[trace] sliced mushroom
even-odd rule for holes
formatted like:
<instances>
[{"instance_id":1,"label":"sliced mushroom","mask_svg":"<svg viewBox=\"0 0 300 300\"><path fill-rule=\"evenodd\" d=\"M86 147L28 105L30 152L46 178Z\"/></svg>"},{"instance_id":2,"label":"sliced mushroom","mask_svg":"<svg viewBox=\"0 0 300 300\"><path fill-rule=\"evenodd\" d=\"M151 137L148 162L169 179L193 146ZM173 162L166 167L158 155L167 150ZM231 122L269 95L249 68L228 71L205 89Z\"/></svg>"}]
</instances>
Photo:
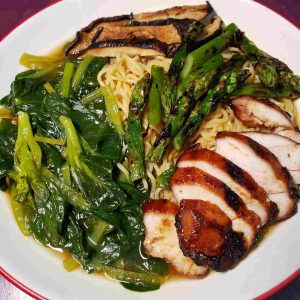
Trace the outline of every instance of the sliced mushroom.
<instances>
[{"instance_id":1,"label":"sliced mushroom","mask_svg":"<svg viewBox=\"0 0 300 300\"><path fill-rule=\"evenodd\" d=\"M75 38L68 46L65 51L66 56L72 56L79 55L82 51L86 49L91 45L94 40L98 35L104 27L111 26L109 27L120 26L124 26L128 25L133 15L120 15L122 16L109 17L96 19L87 26L78 31Z\"/></svg>"},{"instance_id":2,"label":"sliced mushroom","mask_svg":"<svg viewBox=\"0 0 300 300\"><path fill-rule=\"evenodd\" d=\"M231 101L231 107L236 117L244 124L249 127L254 127L263 126L267 128L275 129L278 128L293 129L295 128L293 122L288 114L280 108L273 103L268 100L263 100L247 96L243 96L235 99Z\"/></svg>"},{"instance_id":3,"label":"sliced mushroom","mask_svg":"<svg viewBox=\"0 0 300 300\"><path fill-rule=\"evenodd\" d=\"M208 268L196 265L190 257L185 257L180 249L175 224L175 216L179 209L178 205L166 200L151 200L143 203L143 220L145 227L145 233L144 248L147 254L151 256L164 259L170 263L179 273L189 276L201 277L204 276L208 273Z\"/></svg>"},{"instance_id":4,"label":"sliced mushroom","mask_svg":"<svg viewBox=\"0 0 300 300\"><path fill-rule=\"evenodd\" d=\"M196 20L200 20L207 16L212 10L211 5L197 5L193 6L187 6L167 8L167 9L155 12L142 13L133 15L134 14L100 18L90 23L89 25L78 31L75 38L66 49L66 56L78 56L87 55L85 52L89 49L96 49L95 45L92 46L103 30L115 27L123 27L135 25L143 25L152 22L152 25L159 25L158 26L171 24L176 25L179 30L186 30L191 23ZM134 46L129 42L123 41L123 43L119 42L119 46L113 46L116 47L124 47L122 51L130 54L134 51L129 48L132 47L138 47L136 42ZM94 51L88 50L89 54L104 56L105 51ZM150 51L143 51L144 56L149 55L156 55L157 52ZM147 50L149 49L149 42L143 44L139 42L139 46L145 46ZM106 47L111 47L111 40L106 40ZM98 46L104 47L104 43ZM120 51L115 50L115 53L119 53ZM158 53L167 54L162 51ZM112 48L109 53L112 55Z\"/></svg>"},{"instance_id":5,"label":"sliced mushroom","mask_svg":"<svg viewBox=\"0 0 300 300\"><path fill-rule=\"evenodd\" d=\"M200 4L202 5L195 5L177 6L154 12L149 12L137 14L134 15L133 19L137 21L151 21L155 20L171 18L176 19L187 19L200 20L202 19L210 13L212 9L210 5L204 4Z\"/></svg>"},{"instance_id":6,"label":"sliced mushroom","mask_svg":"<svg viewBox=\"0 0 300 300\"><path fill-rule=\"evenodd\" d=\"M173 25L165 25L163 26L142 26L120 27L109 27L105 28L88 48L83 55L108 56L115 56L116 51L119 52L116 48L123 47L122 52L126 49L130 51L130 54L134 53L145 56L161 53L169 57L181 44L181 36L177 30ZM112 48L108 50L102 48Z\"/></svg>"}]
</instances>

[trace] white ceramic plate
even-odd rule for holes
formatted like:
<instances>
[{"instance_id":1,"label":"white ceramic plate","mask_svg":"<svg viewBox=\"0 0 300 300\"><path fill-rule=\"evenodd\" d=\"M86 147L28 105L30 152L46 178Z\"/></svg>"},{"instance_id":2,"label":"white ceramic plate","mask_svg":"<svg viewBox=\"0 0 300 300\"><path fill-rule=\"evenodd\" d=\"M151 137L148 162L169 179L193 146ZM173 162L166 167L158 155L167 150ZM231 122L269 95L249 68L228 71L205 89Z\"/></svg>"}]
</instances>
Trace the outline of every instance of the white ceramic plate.
<instances>
[{"instance_id":1,"label":"white ceramic plate","mask_svg":"<svg viewBox=\"0 0 300 300\"><path fill-rule=\"evenodd\" d=\"M54 299L166 299L216 299L220 298L241 299L250 299L258 296L274 287L292 274L299 270L300 262L300 241L299 237L300 219L299 214L278 225L268 234L254 251L233 270L226 273L212 273L203 280L175 280L167 282L157 291L145 293L138 293L126 290L119 284L98 275L88 275L81 271L69 273L63 269L61 259L31 239L23 236L20 232L12 215L6 196L2 193L0 201L0 243L1 249L0 266L11 275L10 279L16 284L12 277L16 279L23 284L23 288L29 292L24 286L28 287L44 297ZM191 4L199 2L191 0L145 0L141 1L133 0L65 0L54 5L34 16L11 33L0 45L0 96L4 96L9 90L9 86L14 77L22 69L18 64L18 59L23 52L42 54L49 51L72 37L77 30L86 25L92 20L101 16L112 16L126 13L156 10L176 5ZM226 23L235 22L261 48L272 55L281 59L289 65L296 73L300 74L300 33L298 29L275 13L251 1L243 0L211 0L212 4Z\"/></svg>"}]
</instances>

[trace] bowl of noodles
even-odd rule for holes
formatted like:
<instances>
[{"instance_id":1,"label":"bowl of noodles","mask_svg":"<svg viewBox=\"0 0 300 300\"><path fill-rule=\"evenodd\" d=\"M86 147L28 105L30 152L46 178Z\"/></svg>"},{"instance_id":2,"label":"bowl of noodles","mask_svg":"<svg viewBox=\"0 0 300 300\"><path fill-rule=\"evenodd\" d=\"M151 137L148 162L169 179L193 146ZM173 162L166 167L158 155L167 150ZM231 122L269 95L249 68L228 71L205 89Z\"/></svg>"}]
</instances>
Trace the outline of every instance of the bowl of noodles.
<instances>
[{"instance_id":1,"label":"bowl of noodles","mask_svg":"<svg viewBox=\"0 0 300 300\"><path fill-rule=\"evenodd\" d=\"M54 180L61 178L62 197L71 197L56 211L57 215L65 211L59 224L63 224L55 237L43 233L44 228L51 225L54 219L44 225L28 221L33 215L27 214L22 224L19 204L37 201L35 196L26 196L29 200L18 200L12 207L6 193L1 193L0 226L0 242L4 249L1 258L1 273L19 287L37 299L50 298L73 299L108 297L112 299L147 299L160 298L181 299L185 296L195 300L200 295L209 299L220 297L226 290L233 299L247 299L256 297L277 285L286 278L296 278L300 263L299 257L290 255L300 249L300 242L291 234L299 225L299 220L296 216L279 225L240 263L234 269L224 273L213 272L203 280L192 279L179 275L172 266L167 276L165 262L153 260L142 249L144 236L143 225L127 226L126 219L138 225L141 218L139 209L135 210L131 201L141 197L141 201L146 201L140 193L146 191L146 199L165 199L172 202L178 202L172 190L157 180L174 167L179 159L187 149L205 148L216 151L216 137L219 132L272 132L272 129L245 125L235 114L229 102L220 102L203 119L201 123L180 149L172 146L167 146L160 160L144 159L144 176L138 179L134 192L130 189L131 177L129 153L132 144L126 142L128 126L132 117L132 102L136 86L157 67L166 75L172 63L172 57L160 54L146 56L119 53L102 61L95 61L96 74L91 68L89 75L95 85L89 85L71 96L68 84L62 83L69 67L74 78L82 60L72 59L55 62L59 80L53 79L51 70L37 88L32 84L30 91L34 91L36 98L46 97L41 108L31 113L21 93L14 98L15 107L1 112L4 120L8 116L14 126L27 126L26 112L32 124L27 127L38 144L47 144L41 151L43 155L40 172L45 176L47 191L60 191ZM26 91L30 80L36 80L38 68L25 72L18 61L24 51L44 56L52 51L57 58L62 56L54 51L73 38L76 31L99 17L122 15L131 11L135 14L146 11L155 11L178 5L188 5L199 4L192 1L177 2L173 1L133 1L91 1L62 1L34 16L11 33L2 43L0 51L2 80L1 97ZM226 25L233 22L265 52L282 60L296 73L300 73L300 64L296 59L300 49L299 30L278 15L251 1L231 1L229 5L223 1L215 0L210 3ZM165 126L165 120L156 124L150 121L146 108L140 119L144 156L148 156ZM76 100L86 97L100 87L105 91L110 91L114 106L118 113L118 121L110 116L105 96L101 95L94 106L76 106ZM298 103L288 97L269 97L268 100L287 113L294 124L298 125ZM12 165L20 166L25 151L33 152L28 156L38 167L37 158L25 136L21 142L20 133L11 127L11 136L16 136L16 145L28 144L22 155L13 146ZM111 189L107 197L113 204L109 208L109 217L98 208L106 202L93 204L85 200L104 194L99 178ZM254 61L245 60L239 70L248 75L242 83L253 84L261 82ZM220 52L224 64L243 53L241 48L233 44ZM18 193L20 174L11 172L4 184L13 186L9 189L11 200ZM63 161L60 167L63 171L56 173L57 155L49 165L47 145L54 148L61 154ZM87 230L71 239L63 230L70 233L72 221ZM116 210L123 228L119 233L118 223L109 220ZM95 260L89 260L101 247L109 252L109 256L94 255ZM89 247L86 253L77 242L83 237L88 236L82 247ZM102 122L107 126L97 131L93 126ZM60 115L51 124L50 119L65 110L63 119ZM60 96L71 99L60 106ZM116 188L115 181L121 178L124 185ZM82 171L88 175L87 180L80 181ZM66 269L74 270L70 273L61 266L62 256ZM122 134L112 131L121 125ZM97 140L100 130L106 131L104 135ZM272 24L272 36L269 28L262 24ZM86 109L96 111L88 117ZM131 280L143 283L137 287ZM48 128L40 120L45 117ZM29 194L35 195L35 190L31 187ZM113 282L120 281L127 289ZM123 194L128 199L120 202ZM10 83L15 81L10 92ZM27 180L30 186L34 179ZM56 96L49 92L53 88ZM30 43L23 37L30 37ZM112 255L119 256L114 261ZM52 107L49 98L54 100ZM136 291L149 291L142 294ZM147 268L142 261L147 261Z\"/></svg>"}]
</instances>

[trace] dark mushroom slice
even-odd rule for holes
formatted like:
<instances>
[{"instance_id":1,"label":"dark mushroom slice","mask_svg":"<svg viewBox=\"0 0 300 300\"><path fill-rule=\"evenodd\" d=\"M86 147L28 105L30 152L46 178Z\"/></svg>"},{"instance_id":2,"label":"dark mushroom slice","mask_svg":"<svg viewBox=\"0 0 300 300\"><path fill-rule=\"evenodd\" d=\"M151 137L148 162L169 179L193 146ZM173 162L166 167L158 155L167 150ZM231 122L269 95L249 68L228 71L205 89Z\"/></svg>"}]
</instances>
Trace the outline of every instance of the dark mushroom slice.
<instances>
[{"instance_id":1,"label":"dark mushroom slice","mask_svg":"<svg viewBox=\"0 0 300 300\"><path fill-rule=\"evenodd\" d=\"M175 19L187 19L200 20L207 16L212 10L212 7L208 4L202 4L200 5L193 5L177 6L157 11L153 12L149 12L137 14L134 15L133 18L136 21L140 21L147 22L162 19L172 18Z\"/></svg>"},{"instance_id":2,"label":"dark mushroom slice","mask_svg":"<svg viewBox=\"0 0 300 300\"><path fill-rule=\"evenodd\" d=\"M194 6L190 6L174 7L159 11L137 14L133 15L133 14L117 16L114 17L100 18L90 23L89 25L78 31L75 38L66 49L66 56L77 56L82 54L100 35L104 28L111 27L116 27L148 24L148 22L154 22L151 24L160 26L163 25L177 24L179 31L184 30L191 24L191 20L200 20L207 16L212 10L211 5L196 5ZM170 19L166 21L165 19Z\"/></svg>"},{"instance_id":3,"label":"dark mushroom slice","mask_svg":"<svg viewBox=\"0 0 300 300\"><path fill-rule=\"evenodd\" d=\"M218 206L207 201L199 200L182 200L180 203L180 209L176 217L176 227L181 249L185 255L190 257L199 265L207 266L217 271L226 271L232 268L240 261L247 251L244 245L242 233L232 230L232 221Z\"/></svg>"},{"instance_id":4,"label":"dark mushroom slice","mask_svg":"<svg viewBox=\"0 0 300 300\"><path fill-rule=\"evenodd\" d=\"M120 16L100 18L96 19L87 26L78 31L74 40L70 43L66 49L65 54L67 56L75 56L83 50L89 47L94 40L99 34L103 28L108 26L112 27L117 26L124 26L128 25L133 15L122 15Z\"/></svg>"},{"instance_id":5,"label":"dark mushroom slice","mask_svg":"<svg viewBox=\"0 0 300 300\"><path fill-rule=\"evenodd\" d=\"M119 54L125 53L130 56L138 55L144 57L148 56L163 55L167 57L172 57L177 50L181 44L168 44L152 39L147 40L143 39L134 39L130 40L111 40L100 42L95 43L82 53L82 56L90 55L94 56L103 57L114 57Z\"/></svg>"},{"instance_id":6,"label":"dark mushroom slice","mask_svg":"<svg viewBox=\"0 0 300 300\"><path fill-rule=\"evenodd\" d=\"M198 277L204 277L208 272L208 268L196 265L192 259L183 255L183 253L180 248L175 225L175 216L179 209L178 205L167 200L149 200L143 204L143 220L145 227L145 239L143 244L146 253L151 256L164 259L172 265L178 272L187 276Z\"/></svg>"},{"instance_id":7,"label":"dark mushroom slice","mask_svg":"<svg viewBox=\"0 0 300 300\"><path fill-rule=\"evenodd\" d=\"M143 26L121 27L108 27L103 29L103 30L96 40L83 52L77 53L83 56L87 55L102 56L113 56L121 51L131 55L138 54L142 56L146 56L159 54L164 55L169 57L181 45L181 36L177 29L172 25L165 25L163 26ZM123 49L114 49L119 47L123 47ZM105 48L114 48L112 49L103 49ZM137 49L141 47L141 51Z\"/></svg>"}]
</instances>

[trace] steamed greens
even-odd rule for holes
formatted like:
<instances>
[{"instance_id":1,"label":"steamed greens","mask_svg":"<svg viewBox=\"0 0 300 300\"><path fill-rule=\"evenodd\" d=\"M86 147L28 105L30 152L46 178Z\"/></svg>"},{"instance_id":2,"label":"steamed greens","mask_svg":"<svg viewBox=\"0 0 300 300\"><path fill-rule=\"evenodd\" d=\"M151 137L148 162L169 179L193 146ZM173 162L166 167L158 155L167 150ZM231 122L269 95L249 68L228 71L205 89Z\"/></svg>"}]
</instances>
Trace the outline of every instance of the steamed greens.
<instances>
[{"instance_id":1,"label":"steamed greens","mask_svg":"<svg viewBox=\"0 0 300 300\"><path fill-rule=\"evenodd\" d=\"M97 75L108 59L89 57L81 61L69 61L26 55L22 55L22 62L28 64L33 69L17 75L11 86L10 94L0 101L1 108L0 135L1 140L0 153L0 171L1 181L9 185L2 184L3 189L8 188L16 221L24 235L33 237L45 246L63 250L71 255L65 264L70 270L80 264L82 268L88 272L101 272L119 281L127 288L140 291L157 289L169 272L166 263L158 259L147 257L141 248L144 235L141 205L148 195L130 184L117 181L118 175L116 163L121 162L124 139L122 135L118 114L107 97L112 97L112 90L100 91ZM107 111L113 111L114 116L109 119Z\"/></svg>"}]
</instances>

